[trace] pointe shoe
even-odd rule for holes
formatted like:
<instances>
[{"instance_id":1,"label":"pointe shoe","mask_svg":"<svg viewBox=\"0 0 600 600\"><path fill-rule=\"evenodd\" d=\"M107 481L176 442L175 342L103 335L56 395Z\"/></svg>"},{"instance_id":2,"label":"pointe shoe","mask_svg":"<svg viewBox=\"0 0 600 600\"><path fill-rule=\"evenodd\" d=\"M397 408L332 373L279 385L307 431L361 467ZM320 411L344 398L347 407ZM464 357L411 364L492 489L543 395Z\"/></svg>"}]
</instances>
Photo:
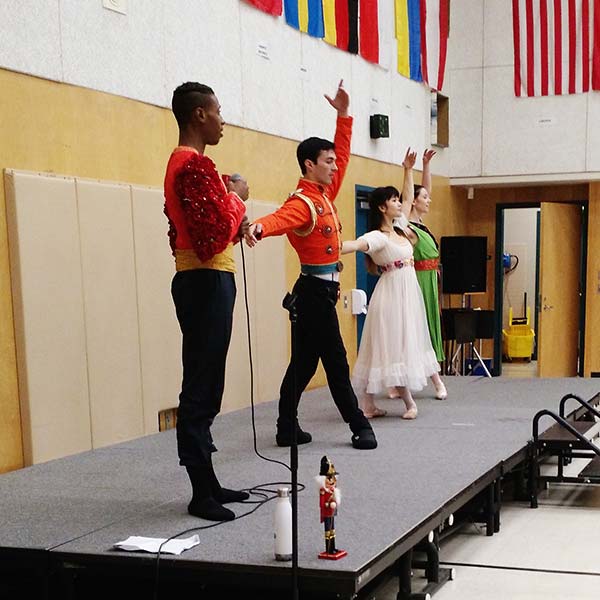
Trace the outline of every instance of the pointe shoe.
<instances>
[{"instance_id":1,"label":"pointe shoe","mask_svg":"<svg viewBox=\"0 0 600 600\"><path fill-rule=\"evenodd\" d=\"M414 408L409 409L403 414L401 418L407 420L413 420L417 417L418 413L418 411L416 407L412 407Z\"/></svg>"},{"instance_id":2,"label":"pointe shoe","mask_svg":"<svg viewBox=\"0 0 600 600\"><path fill-rule=\"evenodd\" d=\"M445 385L441 381L439 386L435 386L436 391L435 398L441 400L443 400L447 398L448 394Z\"/></svg>"},{"instance_id":3,"label":"pointe shoe","mask_svg":"<svg viewBox=\"0 0 600 600\"><path fill-rule=\"evenodd\" d=\"M380 417L384 417L387 413L387 411L378 407L374 407L372 410L368 411L363 409L364 414L367 419L371 419Z\"/></svg>"}]
</instances>

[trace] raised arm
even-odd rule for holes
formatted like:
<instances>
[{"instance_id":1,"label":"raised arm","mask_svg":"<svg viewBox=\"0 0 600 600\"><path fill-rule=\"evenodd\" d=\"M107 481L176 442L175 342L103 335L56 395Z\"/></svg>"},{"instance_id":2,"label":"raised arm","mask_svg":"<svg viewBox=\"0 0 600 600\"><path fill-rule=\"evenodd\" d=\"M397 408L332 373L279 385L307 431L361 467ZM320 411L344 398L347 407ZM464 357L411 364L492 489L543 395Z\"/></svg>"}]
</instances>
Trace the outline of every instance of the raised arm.
<instances>
[{"instance_id":1,"label":"raised arm","mask_svg":"<svg viewBox=\"0 0 600 600\"><path fill-rule=\"evenodd\" d=\"M432 188L432 181L430 167L430 162L433 157L436 153L436 151L430 149L424 151L422 161L423 161L422 184L421 184L427 191L431 196Z\"/></svg>"},{"instance_id":2,"label":"raised arm","mask_svg":"<svg viewBox=\"0 0 600 600\"><path fill-rule=\"evenodd\" d=\"M349 96L348 92L344 89L343 84L343 79L339 82L335 97L332 98L326 94L324 95L327 100L332 107L337 111L338 117L349 117Z\"/></svg>"},{"instance_id":3,"label":"raised arm","mask_svg":"<svg viewBox=\"0 0 600 600\"><path fill-rule=\"evenodd\" d=\"M414 198L413 168L416 161L416 152L412 151L408 148L403 162L404 172L404 179L402 193L402 211L408 220L410 220L410 214L412 209Z\"/></svg>"},{"instance_id":4,"label":"raised arm","mask_svg":"<svg viewBox=\"0 0 600 600\"><path fill-rule=\"evenodd\" d=\"M367 252L369 250L369 246L366 240L360 238L356 240L343 241L341 250L341 254L346 254L359 251L363 252Z\"/></svg>"},{"instance_id":5,"label":"raised arm","mask_svg":"<svg viewBox=\"0 0 600 600\"><path fill-rule=\"evenodd\" d=\"M328 187L328 195L330 200L334 200L342 184L350 157L350 148L352 128L352 119L349 115L349 104L350 100L348 92L343 88L343 81L341 79L334 99L325 94L325 97L329 103L337 111L336 131L334 139L336 158L336 164L338 169L334 174L332 183Z\"/></svg>"}]
</instances>

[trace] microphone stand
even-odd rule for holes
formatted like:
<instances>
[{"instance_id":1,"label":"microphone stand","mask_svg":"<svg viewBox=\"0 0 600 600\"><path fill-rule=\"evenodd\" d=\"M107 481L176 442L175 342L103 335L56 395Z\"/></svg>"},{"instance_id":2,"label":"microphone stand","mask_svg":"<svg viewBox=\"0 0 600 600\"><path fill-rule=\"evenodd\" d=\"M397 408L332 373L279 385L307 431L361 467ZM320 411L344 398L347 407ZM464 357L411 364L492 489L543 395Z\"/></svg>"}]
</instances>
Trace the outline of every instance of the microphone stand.
<instances>
[{"instance_id":1,"label":"microphone stand","mask_svg":"<svg viewBox=\"0 0 600 600\"><path fill-rule=\"evenodd\" d=\"M298 583L298 509L297 500L298 478L298 454L297 431L297 405L296 401L297 387L297 372L295 363L294 361L293 376L293 401L291 404L292 442L290 448L291 492L292 522L292 600L298 600L299 596ZM297 295L293 293L287 293L283 300L282 305L284 309L288 310L291 327L291 345L292 357L295 358L296 342L296 328L298 315L296 305Z\"/></svg>"}]
</instances>

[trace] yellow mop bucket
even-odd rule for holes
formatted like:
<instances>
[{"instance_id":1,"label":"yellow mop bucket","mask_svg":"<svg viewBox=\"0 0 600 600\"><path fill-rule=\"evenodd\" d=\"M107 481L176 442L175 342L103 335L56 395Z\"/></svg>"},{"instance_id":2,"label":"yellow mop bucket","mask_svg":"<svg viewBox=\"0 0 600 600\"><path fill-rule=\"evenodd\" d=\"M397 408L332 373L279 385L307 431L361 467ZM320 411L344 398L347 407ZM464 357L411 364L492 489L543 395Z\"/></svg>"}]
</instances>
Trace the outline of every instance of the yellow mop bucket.
<instances>
[{"instance_id":1,"label":"yellow mop bucket","mask_svg":"<svg viewBox=\"0 0 600 600\"><path fill-rule=\"evenodd\" d=\"M514 358L523 358L530 360L533 353L534 332L530 325L530 307L526 308L526 318L513 319L513 310L510 306L508 320L509 324L507 329L502 329L503 337L503 353L510 361Z\"/></svg>"}]
</instances>

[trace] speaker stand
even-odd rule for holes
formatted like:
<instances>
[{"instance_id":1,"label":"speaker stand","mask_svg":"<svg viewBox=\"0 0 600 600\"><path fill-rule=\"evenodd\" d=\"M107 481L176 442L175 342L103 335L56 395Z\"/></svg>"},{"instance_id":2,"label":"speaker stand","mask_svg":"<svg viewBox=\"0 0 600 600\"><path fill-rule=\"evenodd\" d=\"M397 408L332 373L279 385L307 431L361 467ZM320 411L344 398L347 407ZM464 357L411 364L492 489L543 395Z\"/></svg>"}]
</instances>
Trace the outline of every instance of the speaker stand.
<instances>
[{"instance_id":1,"label":"speaker stand","mask_svg":"<svg viewBox=\"0 0 600 600\"><path fill-rule=\"evenodd\" d=\"M475 346L475 342L466 342L464 343L457 344L457 348L450 362L450 368L454 375L464 375L466 368L465 349L470 347L471 353L475 355L479 364L484 371L487 377L491 378L492 376ZM459 354L461 352L461 371L456 366L456 360Z\"/></svg>"},{"instance_id":2,"label":"speaker stand","mask_svg":"<svg viewBox=\"0 0 600 600\"><path fill-rule=\"evenodd\" d=\"M470 349L470 356L475 355L479 364L484 371L487 377L491 378L492 376L484 362L480 354L476 349L474 341L457 344L457 348L450 362L450 370L453 371L454 375L464 375L466 371L466 355L465 348ZM461 299L461 309L471 309L471 295L469 294L463 293ZM461 365L460 374L456 364L456 360L460 352L461 358Z\"/></svg>"}]
</instances>

